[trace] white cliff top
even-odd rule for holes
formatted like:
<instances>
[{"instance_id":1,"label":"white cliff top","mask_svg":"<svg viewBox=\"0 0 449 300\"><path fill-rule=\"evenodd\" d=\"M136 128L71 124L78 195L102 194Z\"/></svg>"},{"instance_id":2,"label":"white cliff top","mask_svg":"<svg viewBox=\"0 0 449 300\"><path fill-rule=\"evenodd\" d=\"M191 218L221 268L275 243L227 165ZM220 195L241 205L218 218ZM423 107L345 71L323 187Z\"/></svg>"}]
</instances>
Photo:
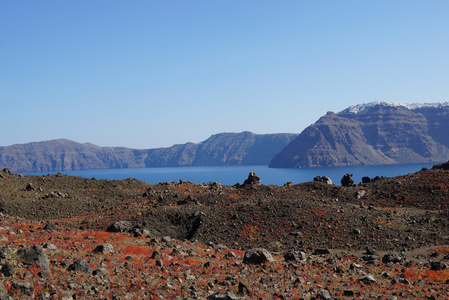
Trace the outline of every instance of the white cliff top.
<instances>
[{"instance_id":1,"label":"white cliff top","mask_svg":"<svg viewBox=\"0 0 449 300\"><path fill-rule=\"evenodd\" d=\"M368 108L378 105L397 107L405 107L411 110L417 109L425 107L426 108L432 108L445 107L449 106L449 102L431 103L397 103L381 101L374 101L376 102L371 102L362 104L354 105L344 110L345 111L356 114Z\"/></svg>"}]
</instances>

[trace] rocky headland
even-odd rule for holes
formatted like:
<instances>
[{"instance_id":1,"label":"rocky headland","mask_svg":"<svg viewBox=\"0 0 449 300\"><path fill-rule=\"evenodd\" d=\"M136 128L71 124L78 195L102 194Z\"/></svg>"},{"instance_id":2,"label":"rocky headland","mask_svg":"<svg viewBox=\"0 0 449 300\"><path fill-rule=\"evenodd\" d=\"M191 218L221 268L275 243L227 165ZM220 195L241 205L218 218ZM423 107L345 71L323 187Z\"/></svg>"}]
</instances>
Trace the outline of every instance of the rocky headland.
<instances>
[{"instance_id":1,"label":"rocky headland","mask_svg":"<svg viewBox=\"0 0 449 300\"><path fill-rule=\"evenodd\" d=\"M338 113L329 112L315 123L308 127L294 140L270 161L270 167L281 168L297 168L396 164L433 162L440 162L449 160L449 136L446 131L449 126L449 103L419 104L405 104L381 102L374 102L365 104L352 106Z\"/></svg>"}]
</instances>

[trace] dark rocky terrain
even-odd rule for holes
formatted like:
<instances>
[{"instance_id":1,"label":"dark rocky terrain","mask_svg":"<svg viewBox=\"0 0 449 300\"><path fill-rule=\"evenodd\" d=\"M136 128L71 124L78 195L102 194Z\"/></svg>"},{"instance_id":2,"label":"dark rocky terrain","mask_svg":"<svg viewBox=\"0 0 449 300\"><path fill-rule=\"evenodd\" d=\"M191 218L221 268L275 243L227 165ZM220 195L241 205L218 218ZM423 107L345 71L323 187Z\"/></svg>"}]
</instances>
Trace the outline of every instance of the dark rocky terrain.
<instances>
[{"instance_id":1,"label":"dark rocky terrain","mask_svg":"<svg viewBox=\"0 0 449 300\"><path fill-rule=\"evenodd\" d=\"M419 298L444 299L449 297L447 261L449 257L449 162L411 174L389 178L364 178L362 183L352 183L349 175L339 184L331 184L325 176L303 184L293 185L287 182L284 186L261 185L257 174L252 173L238 185L228 186L215 182L199 184L182 181L152 185L133 179L111 181L68 176L60 174L40 176L20 175L0 170L0 299L114 299L336 299L356 298L371 299L404 299ZM254 258L248 258L252 252L260 253ZM247 251L258 247L268 250L259 250Z\"/></svg>"},{"instance_id":2,"label":"dark rocky terrain","mask_svg":"<svg viewBox=\"0 0 449 300\"><path fill-rule=\"evenodd\" d=\"M217 134L198 144L192 143L180 144L170 147L141 150L122 147L101 147L88 143L81 144L76 142L64 139L13 145L0 148L0 168L8 167L14 172L32 172L63 171L93 169L131 168L150 167L201 166L240 165L268 165L273 156L281 150L298 135L292 134L256 134L248 132L240 133L225 133Z\"/></svg>"},{"instance_id":3,"label":"dark rocky terrain","mask_svg":"<svg viewBox=\"0 0 449 300\"><path fill-rule=\"evenodd\" d=\"M415 248L435 243L437 236L438 243L449 244L449 220L443 215L449 212L448 197L449 173L445 170L436 169L420 171L414 174L391 178L381 178L354 186L343 186L313 181L301 184L280 186L253 184L243 184L239 186L226 186L218 183L198 184L187 182L163 183L152 185L133 179L111 181L68 176L60 174L41 176L3 174L0 183L0 212L34 220L55 220L68 226L104 230L115 221L128 221L133 225L126 230L145 229L153 236L169 235L173 237L195 239L204 242L225 243L237 248L253 246L261 246L273 250L295 247L318 248L323 247L356 249L361 250L368 246L381 250L399 250L403 248Z\"/></svg>"},{"instance_id":4,"label":"dark rocky terrain","mask_svg":"<svg viewBox=\"0 0 449 300\"><path fill-rule=\"evenodd\" d=\"M425 105L409 106L378 102L348 108L337 114L330 112L308 127L293 141L289 145L273 158L269 167L286 168L325 167L340 166L372 165L396 164L446 161L449 157L449 137L447 130L449 123L449 105Z\"/></svg>"}]
</instances>

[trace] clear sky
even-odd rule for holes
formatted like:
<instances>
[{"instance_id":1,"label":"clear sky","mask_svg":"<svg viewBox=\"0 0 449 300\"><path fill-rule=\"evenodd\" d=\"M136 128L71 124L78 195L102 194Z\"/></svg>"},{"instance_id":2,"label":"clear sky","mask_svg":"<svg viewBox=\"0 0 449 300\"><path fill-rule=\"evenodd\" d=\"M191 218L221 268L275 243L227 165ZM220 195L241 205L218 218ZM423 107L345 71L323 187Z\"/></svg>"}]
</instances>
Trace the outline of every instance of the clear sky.
<instances>
[{"instance_id":1,"label":"clear sky","mask_svg":"<svg viewBox=\"0 0 449 300\"><path fill-rule=\"evenodd\" d=\"M374 101L405 102L449 102L449 1L355 0L351 1L297 0L183 0L121 1L117 0L11 1L0 1L0 146L61 138L107 146L123 146L135 148L153 148L188 142L201 142L214 133L250 131L257 133L300 132L328 111L338 112L351 105Z\"/></svg>"}]
</instances>

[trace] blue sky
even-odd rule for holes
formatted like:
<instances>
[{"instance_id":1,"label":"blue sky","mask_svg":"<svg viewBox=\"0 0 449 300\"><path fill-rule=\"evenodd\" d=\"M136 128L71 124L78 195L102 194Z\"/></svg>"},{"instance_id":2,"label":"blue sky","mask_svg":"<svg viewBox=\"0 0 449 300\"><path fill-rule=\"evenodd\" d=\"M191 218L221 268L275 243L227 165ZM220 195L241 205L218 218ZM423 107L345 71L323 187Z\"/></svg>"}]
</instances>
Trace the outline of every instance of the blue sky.
<instances>
[{"instance_id":1,"label":"blue sky","mask_svg":"<svg viewBox=\"0 0 449 300\"><path fill-rule=\"evenodd\" d=\"M153 148L188 142L199 142L216 133L250 131L257 133L300 132L328 111L340 111L351 105L374 101L406 102L444 102L449 100L449 1L396 1L392 0L316 1L231 0L215 1L120 1L88 0L40 1L0 1L0 103L2 108L0 146L62 138L105 146L123 146L135 148Z\"/></svg>"}]
</instances>

